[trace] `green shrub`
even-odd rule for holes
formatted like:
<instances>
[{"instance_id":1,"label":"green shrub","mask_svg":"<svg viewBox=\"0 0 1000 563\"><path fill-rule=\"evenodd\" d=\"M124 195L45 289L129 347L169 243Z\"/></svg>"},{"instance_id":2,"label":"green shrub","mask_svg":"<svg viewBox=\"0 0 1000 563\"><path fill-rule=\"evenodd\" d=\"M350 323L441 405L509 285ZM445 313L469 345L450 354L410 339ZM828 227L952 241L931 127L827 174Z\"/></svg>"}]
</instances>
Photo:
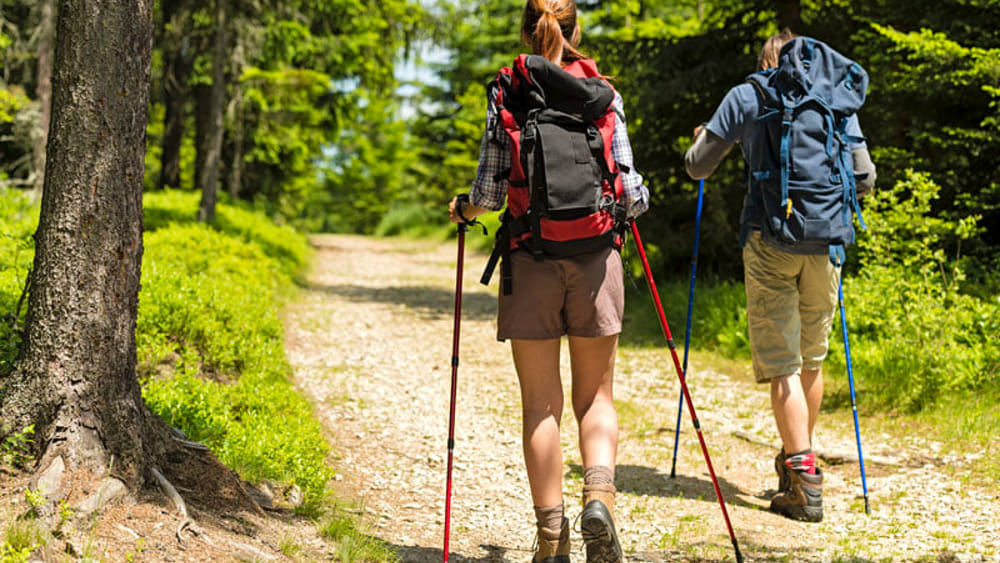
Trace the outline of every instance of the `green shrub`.
<instances>
[{"instance_id":1,"label":"green shrub","mask_svg":"<svg viewBox=\"0 0 1000 563\"><path fill-rule=\"evenodd\" d=\"M415 203L408 203L393 206L382 217L374 232L375 236L404 236L435 240L445 240L456 235L458 227L447 219L447 204L431 207ZM483 235L482 227L477 225L467 230L466 244L469 249L485 253L492 252L495 234L500 225L500 212L488 212L477 219L487 230L487 235Z\"/></svg>"},{"instance_id":2,"label":"green shrub","mask_svg":"<svg viewBox=\"0 0 1000 563\"><path fill-rule=\"evenodd\" d=\"M931 216L930 208L940 189L926 174L910 172L892 189L874 193L867 202L866 218L870 229L859 240L857 252L860 267L857 275L846 276L844 286L852 359L859 376L856 384L868 391L869 397L887 407L919 410L931 404L942 394L992 388L1000 379L1000 343L995 336L1000 333L1000 295L987 300L965 293L963 263L958 249L949 255L944 248L961 249L961 242L977 235L976 216L953 220ZM843 374L845 364L838 329L829 364Z\"/></svg>"},{"instance_id":3,"label":"green shrub","mask_svg":"<svg viewBox=\"0 0 1000 563\"><path fill-rule=\"evenodd\" d=\"M221 194L221 201L217 208L217 218L212 227L224 234L255 245L266 255L276 260L283 271L291 276L299 272L308 263L311 253L307 240L291 226L277 224L264 214L241 202L232 204L225 194ZM144 193L144 228L147 233L165 228L174 224L192 223L196 220L201 192L174 190Z\"/></svg>"},{"instance_id":4,"label":"green shrub","mask_svg":"<svg viewBox=\"0 0 1000 563\"><path fill-rule=\"evenodd\" d=\"M26 299L21 303L19 314L17 314L29 270L31 269L34 257L34 244L33 235L37 227L38 217L38 205L30 196L30 192L26 192L0 187L0 264L0 376L10 372L20 341L20 333L27 307Z\"/></svg>"},{"instance_id":5,"label":"green shrub","mask_svg":"<svg viewBox=\"0 0 1000 563\"><path fill-rule=\"evenodd\" d=\"M176 225L146 235L137 334L140 363L153 365L172 352L179 356L178 368L192 373L204 372L227 377L263 361L257 356L281 354L282 327L277 318L276 294L281 285L289 283L278 262L264 254L257 246L234 239L203 225Z\"/></svg>"},{"instance_id":6,"label":"green shrub","mask_svg":"<svg viewBox=\"0 0 1000 563\"><path fill-rule=\"evenodd\" d=\"M314 514L319 510L331 472L324 461L329 449L309 404L297 394L286 377L290 370L284 355L282 326L277 314L280 291L290 285L290 275L300 269L306 255L304 237L292 231L281 233L279 227L257 233L256 227L267 224L266 219L243 210L219 206L221 228L175 222L146 234L137 336L141 371L149 376L144 379L144 395L152 410L195 440L206 443L223 462L251 481L267 478L298 484L306 494L302 512ZM166 209L155 209L161 218L181 212L176 195L168 193ZM152 376L166 366L167 377ZM156 197L148 199L147 206L159 203Z\"/></svg>"},{"instance_id":7,"label":"green shrub","mask_svg":"<svg viewBox=\"0 0 1000 563\"><path fill-rule=\"evenodd\" d=\"M696 283L691 332L691 349L711 350L730 358L749 358L749 349L745 308L745 295L742 283L704 279ZM627 292L625 324L622 337L624 343L639 346L661 346L665 344L663 333L654 304L644 278L634 278L633 290ZM673 338L680 351L683 347L686 330L687 311L690 282L672 280L658 285L658 291Z\"/></svg>"}]
</instances>

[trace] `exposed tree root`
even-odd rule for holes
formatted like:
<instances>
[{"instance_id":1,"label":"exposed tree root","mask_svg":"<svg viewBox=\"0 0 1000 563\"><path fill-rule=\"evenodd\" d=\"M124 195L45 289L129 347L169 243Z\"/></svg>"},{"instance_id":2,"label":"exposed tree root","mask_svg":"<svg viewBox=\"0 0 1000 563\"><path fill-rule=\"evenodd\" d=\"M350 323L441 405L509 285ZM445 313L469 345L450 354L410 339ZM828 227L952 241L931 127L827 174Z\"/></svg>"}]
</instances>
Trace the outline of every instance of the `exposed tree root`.
<instances>
[{"instance_id":1,"label":"exposed tree root","mask_svg":"<svg viewBox=\"0 0 1000 563\"><path fill-rule=\"evenodd\" d=\"M201 535L199 530L194 526L194 521L188 514L185 502L173 486L156 467L152 467L151 470L154 476L167 497L173 502L178 511L182 515L182 520L177 529L175 535L179 544L183 544L183 538L182 534L185 529L190 527L191 532L196 535Z\"/></svg>"}]
</instances>

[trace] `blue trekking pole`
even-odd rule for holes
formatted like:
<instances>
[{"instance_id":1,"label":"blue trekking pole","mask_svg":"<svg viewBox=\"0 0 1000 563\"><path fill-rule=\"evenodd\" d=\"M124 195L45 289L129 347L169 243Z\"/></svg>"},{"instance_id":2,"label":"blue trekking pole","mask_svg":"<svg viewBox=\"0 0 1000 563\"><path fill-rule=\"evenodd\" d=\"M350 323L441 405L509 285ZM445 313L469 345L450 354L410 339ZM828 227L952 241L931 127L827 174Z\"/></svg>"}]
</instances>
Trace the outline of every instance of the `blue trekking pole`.
<instances>
[{"instance_id":1,"label":"blue trekking pole","mask_svg":"<svg viewBox=\"0 0 1000 563\"><path fill-rule=\"evenodd\" d=\"M691 271L685 340L683 362L683 372L686 380L688 367L688 357L691 331L693 308L693 301L695 285L701 219L703 205L704 179L699 180L694 242L691 264ZM679 397L675 430L675 440L673 450L673 457L670 477L674 479L678 452L679 435L684 401L683 389Z\"/></svg>"},{"instance_id":2,"label":"blue trekking pole","mask_svg":"<svg viewBox=\"0 0 1000 563\"><path fill-rule=\"evenodd\" d=\"M842 269L838 287L838 301L841 319L843 340L845 350L847 369L849 380L850 392L859 460L866 514L870 514L869 496L867 489L864 461L862 451L858 417L854 382L848 336L847 324L844 303L842 281Z\"/></svg>"}]
</instances>

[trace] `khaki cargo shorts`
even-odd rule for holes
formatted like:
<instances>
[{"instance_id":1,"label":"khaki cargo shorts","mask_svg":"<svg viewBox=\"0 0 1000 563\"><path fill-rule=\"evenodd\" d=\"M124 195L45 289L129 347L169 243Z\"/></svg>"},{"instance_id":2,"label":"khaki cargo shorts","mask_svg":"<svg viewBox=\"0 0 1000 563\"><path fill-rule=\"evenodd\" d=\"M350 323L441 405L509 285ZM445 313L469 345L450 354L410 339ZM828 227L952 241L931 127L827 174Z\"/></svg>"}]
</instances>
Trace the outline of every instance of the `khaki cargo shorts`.
<instances>
[{"instance_id":1,"label":"khaki cargo shorts","mask_svg":"<svg viewBox=\"0 0 1000 563\"><path fill-rule=\"evenodd\" d=\"M530 253L525 251L513 251L509 258L512 262L512 295L504 295L501 287L499 299L497 340L515 339L536 340L559 338L564 335L584 337L599 337L621 333L624 302L623 266L619 252L612 247L601 251L567 258L536 261Z\"/></svg>"},{"instance_id":2,"label":"khaki cargo shorts","mask_svg":"<svg viewBox=\"0 0 1000 563\"><path fill-rule=\"evenodd\" d=\"M765 243L758 232L752 232L743 250L749 336L755 378L760 384L776 377L800 373L804 370L820 369L828 349L828 340L837 304L839 270L832 265L828 255L803 255L788 253Z\"/></svg>"}]
</instances>

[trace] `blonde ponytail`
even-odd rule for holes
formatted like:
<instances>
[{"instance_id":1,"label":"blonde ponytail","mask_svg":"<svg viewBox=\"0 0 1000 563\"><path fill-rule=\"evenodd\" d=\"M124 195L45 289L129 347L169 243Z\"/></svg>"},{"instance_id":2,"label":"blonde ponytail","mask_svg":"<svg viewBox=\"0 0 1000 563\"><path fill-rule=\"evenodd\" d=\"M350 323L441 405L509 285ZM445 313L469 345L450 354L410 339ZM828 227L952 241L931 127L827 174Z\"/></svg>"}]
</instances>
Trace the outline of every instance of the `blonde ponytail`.
<instances>
[{"instance_id":1,"label":"blonde ponytail","mask_svg":"<svg viewBox=\"0 0 1000 563\"><path fill-rule=\"evenodd\" d=\"M534 53L540 55L557 64L587 57L575 48L579 45L581 33L577 20L576 6L574 0L527 0L522 16L522 35Z\"/></svg>"}]
</instances>

